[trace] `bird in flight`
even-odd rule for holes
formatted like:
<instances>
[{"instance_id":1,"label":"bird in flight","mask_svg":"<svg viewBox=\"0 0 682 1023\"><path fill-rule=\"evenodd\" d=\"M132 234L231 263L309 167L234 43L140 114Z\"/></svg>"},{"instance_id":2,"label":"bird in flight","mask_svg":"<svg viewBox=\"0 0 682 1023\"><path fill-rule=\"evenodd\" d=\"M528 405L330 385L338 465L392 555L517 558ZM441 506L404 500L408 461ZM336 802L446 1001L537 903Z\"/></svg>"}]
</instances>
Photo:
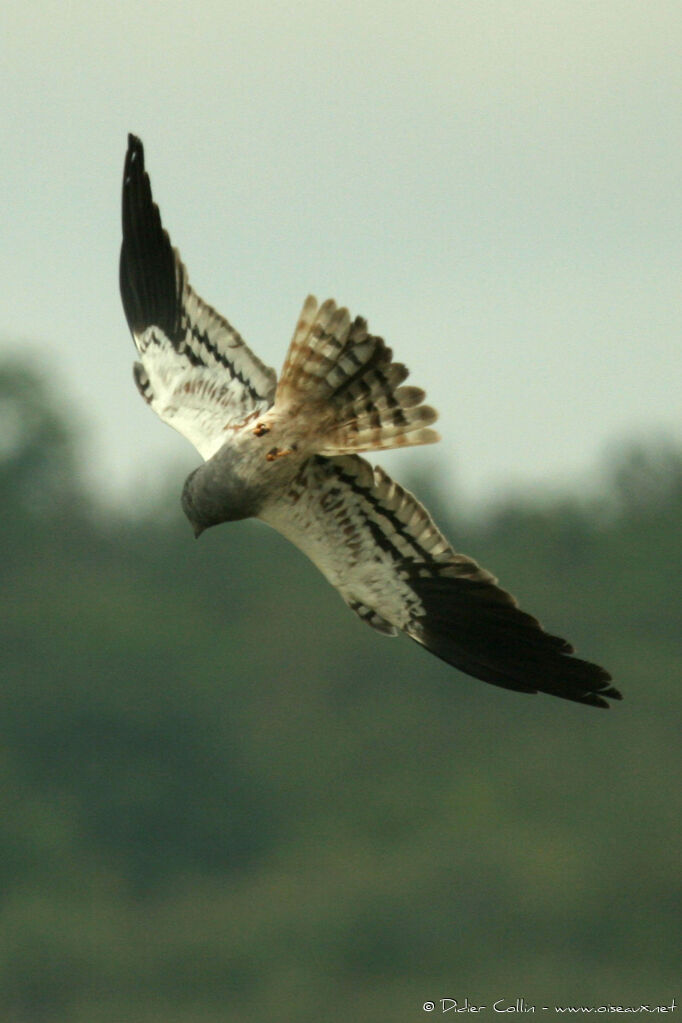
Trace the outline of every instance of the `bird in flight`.
<instances>
[{"instance_id":1,"label":"bird in flight","mask_svg":"<svg viewBox=\"0 0 682 1023\"><path fill-rule=\"evenodd\" d=\"M133 374L140 394L161 419L183 434L205 460L185 480L181 504L197 536L211 525L253 517L268 523L307 555L363 621L384 635L404 633L434 654L465 673L498 686L529 693L540 691L600 708L621 697L604 668L574 656L570 643L545 631L477 562L455 551L417 499L358 453L434 442L436 412L424 402L424 391L404 383L409 373L381 338L370 333L366 321L328 299L320 305L313 296L306 298L279 378L253 354L237 331L191 288L183 262L164 229L152 193L141 140L130 134L123 175L120 287L125 314L139 355Z\"/></svg>"}]
</instances>

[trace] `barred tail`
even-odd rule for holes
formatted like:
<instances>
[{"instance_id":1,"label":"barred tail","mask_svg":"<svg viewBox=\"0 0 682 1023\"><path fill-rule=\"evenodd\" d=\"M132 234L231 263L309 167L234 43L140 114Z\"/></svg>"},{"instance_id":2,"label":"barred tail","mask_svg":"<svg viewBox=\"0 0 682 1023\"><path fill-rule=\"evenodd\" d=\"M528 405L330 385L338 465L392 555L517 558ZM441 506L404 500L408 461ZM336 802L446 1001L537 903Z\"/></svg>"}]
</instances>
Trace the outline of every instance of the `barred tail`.
<instances>
[{"instance_id":1,"label":"barred tail","mask_svg":"<svg viewBox=\"0 0 682 1023\"><path fill-rule=\"evenodd\" d=\"M304 304L286 359L276 393L278 407L320 403L323 424L319 453L331 455L430 443L439 440L437 432L427 427L437 419L436 410L422 403L426 394L420 388L402 385L409 373L404 364L392 362L392 351L381 338L368 334L366 321L358 316L352 322L347 309L337 307L332 299L319 306L311 295Z\"/></svg>"}]
</instances>

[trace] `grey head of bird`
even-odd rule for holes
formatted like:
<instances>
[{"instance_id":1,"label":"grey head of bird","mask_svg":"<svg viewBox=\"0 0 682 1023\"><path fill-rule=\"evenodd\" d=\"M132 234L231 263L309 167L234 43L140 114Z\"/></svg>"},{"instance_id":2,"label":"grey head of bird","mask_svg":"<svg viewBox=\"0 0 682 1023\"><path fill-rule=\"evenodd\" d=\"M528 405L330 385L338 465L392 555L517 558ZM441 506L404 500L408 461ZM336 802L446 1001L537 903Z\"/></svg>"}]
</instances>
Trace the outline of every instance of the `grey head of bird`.
<instances>
[{"instance_id":1,"label":"grey head of bird","mask_svg":"<svg viewBox=\"0 0 682 1023\"><path fill-rule=\"evenodd\" d=\"M183 510L193 528L197 539L205 529L222 523L241 520L256 515L262 499L258 489L251 486L241 477L229 459L224 457L218 458L214 457L190 473L184 483L181 500Z\"/></svg>"}]
</instances>

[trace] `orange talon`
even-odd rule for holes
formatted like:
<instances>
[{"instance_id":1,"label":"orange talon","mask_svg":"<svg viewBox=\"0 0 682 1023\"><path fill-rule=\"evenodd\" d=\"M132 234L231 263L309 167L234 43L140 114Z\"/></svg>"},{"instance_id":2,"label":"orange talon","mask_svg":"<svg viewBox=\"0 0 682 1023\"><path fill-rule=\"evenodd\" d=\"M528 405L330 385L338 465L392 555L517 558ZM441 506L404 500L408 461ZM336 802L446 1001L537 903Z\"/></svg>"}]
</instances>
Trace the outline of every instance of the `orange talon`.
<instances>
[{"instance_id":1,"label":"orange talon","mask_svg":"<svg viewBox=\"0 0 682 1023\"><path fill-rule=\"evenodd\" d=\"M291 449L279 449L274 446L266 455L266 460L272 462L278 458L283 457L291 453Z\"/></svg>"},{"instance_id":2,"label":"orange talon","mask_svg":"<svg viewBox=\"0 0 682 1023\"><path fill-rule=\"evenodd\" d=\"M258 423L253 432L258 438L270 432L270 429L265 424L261 422L262 423Z\"/></svg>"}]
</instances>

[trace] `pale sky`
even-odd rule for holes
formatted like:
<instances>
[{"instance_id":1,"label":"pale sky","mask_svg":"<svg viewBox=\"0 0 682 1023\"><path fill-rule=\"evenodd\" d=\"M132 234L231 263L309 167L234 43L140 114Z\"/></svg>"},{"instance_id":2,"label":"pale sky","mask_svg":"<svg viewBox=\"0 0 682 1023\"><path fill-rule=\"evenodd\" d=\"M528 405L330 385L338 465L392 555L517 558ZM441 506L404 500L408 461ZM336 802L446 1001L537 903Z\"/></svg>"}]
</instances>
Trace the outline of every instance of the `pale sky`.
<instances>
[{"instance_id":1,"label":"pale sky","mask_svg":"<svg viewBox=\"0 0 682 1023\"><path fill-rule=\"evenodd\" d=\"M279 369L305 294L336 298L386 339L440 412L440 446L375 458L398 476L421 459L470 499L496 496L511 487L581 483L621 440L666 435L682 443L681 370L682 3L670 2L433 0L342 2L154 3L6 2L0 12L2 197L1 212L0 349L43 355L57 374L57 385L89 430L83 450L89 478L106 492L127 499L143 488L196 463L199 456L140 401L131 378L134 350L120 305L117 276L121 174L128 130L142 137L156 201L197 291L229 318L263 360Z\"/></svg>"}]
</instances>

